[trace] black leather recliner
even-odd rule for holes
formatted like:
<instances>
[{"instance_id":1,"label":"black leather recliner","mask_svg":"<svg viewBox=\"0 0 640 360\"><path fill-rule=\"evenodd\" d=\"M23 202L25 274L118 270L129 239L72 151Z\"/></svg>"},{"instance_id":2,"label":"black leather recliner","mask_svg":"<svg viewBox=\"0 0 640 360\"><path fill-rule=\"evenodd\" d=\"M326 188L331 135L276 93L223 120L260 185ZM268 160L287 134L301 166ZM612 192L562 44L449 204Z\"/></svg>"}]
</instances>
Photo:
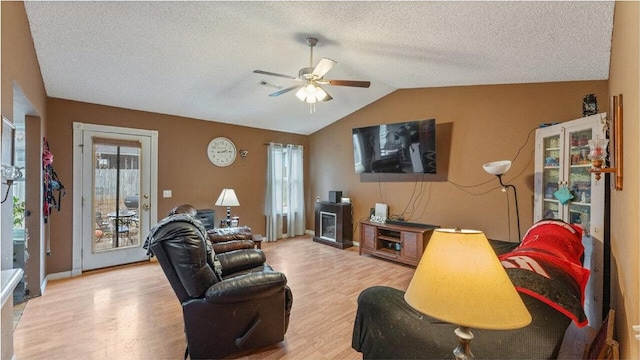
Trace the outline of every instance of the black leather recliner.
<instances>
[{"instance_id":1,"label":"black leather recliner","mask_svg":"<svg viewBox=\"0 0 640 360\"><path fill-rule=\"evenodd\" d=\"M248 249L234 250L212 256L207 254L206 232L197 219L187 214L174 214L163 220L152 229L145 245L157 259L182 305L187 346L187 350L192 359L213 359L261 347L282 341L287 328L292 301L291 290L286 286L287 280L284 274L273 270L265 261L264 253L258 249Z\"/></svg>"}]
</instances>

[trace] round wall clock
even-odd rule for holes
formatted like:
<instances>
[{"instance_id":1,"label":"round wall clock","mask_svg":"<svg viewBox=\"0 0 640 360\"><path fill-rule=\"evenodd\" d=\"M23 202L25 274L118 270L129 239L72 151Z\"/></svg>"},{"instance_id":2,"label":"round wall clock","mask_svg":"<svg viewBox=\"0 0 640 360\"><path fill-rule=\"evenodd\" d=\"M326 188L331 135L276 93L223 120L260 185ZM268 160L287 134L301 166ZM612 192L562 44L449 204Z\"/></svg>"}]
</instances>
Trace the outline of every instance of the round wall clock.
<instances>
[{"instance_id":1,"label":"round wall clock","mask_svg":"<svg viewBox=\"0 0 640 360\"><path fill-rule=\"evenodd\" d=\"M235 161L237 153L236 148L233 142L227 138L223 137L217 137L212 140L209 144L207 150L207 154L209 159L213 164L217 166L224 167L231 165Z\"/></svg>"}]
</instances>

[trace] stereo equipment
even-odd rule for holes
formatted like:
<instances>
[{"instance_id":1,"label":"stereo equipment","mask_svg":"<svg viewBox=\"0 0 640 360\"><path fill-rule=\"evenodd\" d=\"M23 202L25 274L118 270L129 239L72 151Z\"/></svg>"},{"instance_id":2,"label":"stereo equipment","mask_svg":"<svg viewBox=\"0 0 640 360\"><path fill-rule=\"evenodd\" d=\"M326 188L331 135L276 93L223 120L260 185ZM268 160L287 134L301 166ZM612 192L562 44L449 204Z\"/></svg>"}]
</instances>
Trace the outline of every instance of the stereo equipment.
<instances>
[{"instance_id":1,"label":"stereo equipment","mask_svg":"<svg viewBox=\"0 0 640 360\"><path fill-rule=\"evenodd\" d=\"M340 203L342 198L342 191L329 191L329 202L334 203Z\"/></svg>"}]
</instances>

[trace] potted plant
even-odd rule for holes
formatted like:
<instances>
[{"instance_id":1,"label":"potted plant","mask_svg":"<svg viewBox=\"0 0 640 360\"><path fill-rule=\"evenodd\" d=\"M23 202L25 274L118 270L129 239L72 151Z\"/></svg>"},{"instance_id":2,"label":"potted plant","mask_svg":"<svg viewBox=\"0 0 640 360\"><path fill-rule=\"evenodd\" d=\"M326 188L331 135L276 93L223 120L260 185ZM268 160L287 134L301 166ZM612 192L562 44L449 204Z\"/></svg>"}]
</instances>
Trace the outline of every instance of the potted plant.
<instances>
[{"instance_id":1,"label":"potted plant","mask_svg":"<svg viewBox=\"0 0 640 360\"><path fill-rule=\"evenodd\" d=\"M13 229L20 228L24 228L24 221L25 205L25 201L22 200L14 195L13 200Z\"/></svg>"}]
</instances>

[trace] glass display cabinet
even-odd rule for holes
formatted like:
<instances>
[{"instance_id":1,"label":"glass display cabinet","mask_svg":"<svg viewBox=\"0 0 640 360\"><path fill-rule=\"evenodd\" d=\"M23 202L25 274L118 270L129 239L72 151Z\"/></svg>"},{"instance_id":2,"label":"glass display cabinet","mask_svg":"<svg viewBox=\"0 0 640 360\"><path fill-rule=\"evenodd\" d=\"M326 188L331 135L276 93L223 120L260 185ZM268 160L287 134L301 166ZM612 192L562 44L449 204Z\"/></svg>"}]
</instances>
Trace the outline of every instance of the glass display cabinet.
<instances>
[{"instance_id":1,"label":"glass display cabinet","mask_svg":"<svg viewBox=\"0 0 640 360\"><path fill-rule=\"evenodd\" d=\"M605 206L605 178L598 180L590 173L591 165L589 158L589 140L605 138L603 123L606 114L597 114L590 116L538 129L536 133L535 157L534 212L534 222L546 219L560 219L570 223L580 225L583 229L583 244L585 248L584 266L592 271L585 295L585 311L589 319L589 325L598 328L602 318L603 263Z\"/></svg>"}]
</instances>

